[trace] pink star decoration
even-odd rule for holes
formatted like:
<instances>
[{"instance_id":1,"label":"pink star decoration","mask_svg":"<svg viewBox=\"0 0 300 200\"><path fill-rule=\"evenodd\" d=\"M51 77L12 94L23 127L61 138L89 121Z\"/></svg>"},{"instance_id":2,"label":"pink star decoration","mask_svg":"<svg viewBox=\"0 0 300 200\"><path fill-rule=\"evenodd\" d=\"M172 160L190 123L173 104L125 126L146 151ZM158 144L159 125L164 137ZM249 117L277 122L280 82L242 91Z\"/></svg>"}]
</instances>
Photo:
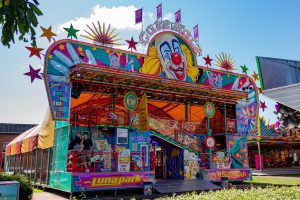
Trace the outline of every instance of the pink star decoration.
<instances>
[{"instance_id":1,"label":"pink star decoration","mask_svg":"<svg viewBox=\"0 0 300 200\"><path fill-rule=\"evenodd\" d=\"M209 66L207 65L211 66L211 61L214 60L210 58L208 54L206 55L208 56L202 58L205 60L205 65L206 65Z\"/></svg>"},{"instance_id":2,"label":"pink star decoration","mask_svg":"<svg viewBox=\"0 0 300 200\"><path fill-rule=\"evenodd\" d=\"M42 79L42 78L39 73L41 69L42 68L36 69L32 68L31 64L30 66L29 64L29 72L24 73L24 75L30 76L31 80L31 84L36 78L38 79Z\"/></svg>"},{"instance_id":3,"label":"pink star decoration","mask_svg":"<svg viewBox=\"0 0 300 200\"><path fill-rule=\"evenodd\" d=\"M132 40L127 40L125 41L129 44L128 49L131 49L132 52L132 47L135 51L136 49L137 51L136 46L138 43L139 42L135 42L132 36L131 39Z\"/></svg>"},{"instance_id":4,"label":"pink star decoration","mask_svg":"<svg viewBox=\"0 0 300 200\"><path fill-rule=\"evenodd\" d=\"M260 101L260 107L263 111L264 112L267 107L265 103L265 102Z\"/></svg>"}]
</instances>

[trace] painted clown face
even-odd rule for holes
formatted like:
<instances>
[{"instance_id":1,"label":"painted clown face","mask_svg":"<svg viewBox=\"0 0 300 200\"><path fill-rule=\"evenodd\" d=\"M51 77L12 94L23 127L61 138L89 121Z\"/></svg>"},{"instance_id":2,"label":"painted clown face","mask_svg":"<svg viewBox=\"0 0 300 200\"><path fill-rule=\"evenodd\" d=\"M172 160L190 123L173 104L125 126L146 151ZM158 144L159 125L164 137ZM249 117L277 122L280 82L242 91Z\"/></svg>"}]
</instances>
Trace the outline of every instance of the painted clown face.
<instances>
[{"instance_id":1,"label":"painted clown face","mask_svg":"<svg viewBox=\"0 0 300 200\"><path fill-rule=\"evenodd\" d=\"M186 69L187 63L185 55L182 50L179 42L177 38L170 34L165 34L158 36L155 41L155 46L159 55L163 69L163 71L165 74L167 78L185 81L186 79Z\"/></svg>"}]
</instances>

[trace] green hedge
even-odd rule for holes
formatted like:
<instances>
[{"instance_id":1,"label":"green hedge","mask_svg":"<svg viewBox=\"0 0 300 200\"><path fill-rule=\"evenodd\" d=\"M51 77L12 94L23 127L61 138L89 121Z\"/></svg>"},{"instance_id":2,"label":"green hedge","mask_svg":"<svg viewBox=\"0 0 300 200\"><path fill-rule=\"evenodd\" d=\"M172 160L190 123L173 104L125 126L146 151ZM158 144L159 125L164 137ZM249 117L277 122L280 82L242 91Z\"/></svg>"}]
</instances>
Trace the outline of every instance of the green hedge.
<instances>
[{"instance_id":1,"label":"green hedge","mask_svg":"<svg viewBox=\"0 0 300 200\"><path fill-rule=\"evenodd\" d=\"M194 192L180 195L174 195L171 197L162 197L157 200L300 200L300 186L280 187L268 186L267 188L263 188L239 189L225 189L213 192L214 191L207 192L203 192L199 194Z\"/></svg>"},{"instance_id":2,"label":"green hedge","mask_svg":"<svg viewBox=\"0 0 300 200\"><path fill-rule=\"evenodd\" d=\"M0 181L18 181L20 183L19 198L21 200L30 200L32 196L33 191L32 184L28 178L22 175L13 175L2 173L0 173Z\"/></svg>"}]
</instances>

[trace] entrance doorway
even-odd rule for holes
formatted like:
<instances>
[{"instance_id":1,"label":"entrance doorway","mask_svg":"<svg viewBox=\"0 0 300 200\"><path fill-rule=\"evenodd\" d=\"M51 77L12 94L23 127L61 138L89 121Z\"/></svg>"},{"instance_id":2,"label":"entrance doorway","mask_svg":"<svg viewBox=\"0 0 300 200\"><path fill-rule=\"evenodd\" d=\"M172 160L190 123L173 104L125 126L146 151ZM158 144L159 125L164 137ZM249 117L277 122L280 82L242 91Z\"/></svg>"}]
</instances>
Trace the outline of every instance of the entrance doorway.
<instances>
[{"instance_id":1,"label":"entrance doorway","mask_svg":"<svg viewBox=\"0 0 300 200\"><path fill-rule=\"evenodd\" d=\"M156 146L155 150L156 152L155 156L156 154L155 170L155 178L158 179L163 179L164 177L164 160L163 151L161 147L160 146Z\"/></svg>"}]
</instances>

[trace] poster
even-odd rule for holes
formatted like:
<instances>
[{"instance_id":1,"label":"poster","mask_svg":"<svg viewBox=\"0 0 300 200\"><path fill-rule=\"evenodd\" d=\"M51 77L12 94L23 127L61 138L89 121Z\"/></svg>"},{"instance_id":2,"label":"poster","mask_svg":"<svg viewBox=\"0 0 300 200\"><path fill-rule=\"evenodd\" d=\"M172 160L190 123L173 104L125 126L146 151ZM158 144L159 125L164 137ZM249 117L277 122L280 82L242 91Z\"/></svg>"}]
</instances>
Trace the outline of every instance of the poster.
<instances>
[{"instance_id":1,"label":"poster","mask_svg":"<svg viewBox=\"0 0 300 200\"><path fill-rule=\"evenodd\" d=\"M56 120L67 120L69 117L69 112L70 92L70 88L69 84L62 82L49 82L49 85L52 103L53 113L54 114L53 119Z\"/></svg>"},{"instance_id":2,"label":"poster","mask_svg":"<svg viewBox=\"0 0 300 200\"><path fill-rule=\"evenodd\" d=\"M185 179L195 179L197 174L199 170L198 159L199 159L197 155L194 153L187 151L189 150L184 150L184 175Z\"/></svg>"},{"instance_id":3,"label":"poster","mask_svg":"<svg viewBox=\"0 0 300 200\"><path fill-rule=\"evenodd\" d=\"M240 181L247 180L251 179L252 174L250 169L206 169L204 173L204 178L205 180L214 181L221 181L221 177L228 177L228 180L231 181Z\"/></svg>"},{"instance_id":4,"label":"poster","mask_svg":"<svg viewBox=\"0 0 300 200\"><path fill-rule=\"evenodd\" d=\"M118 172L129 172L130 170L130 149L122 149L124 150L120 150L118 156Z\"/></svg>"},{"instance_id":5,"label":"poster","mask_svg":"<svg viewBox=\"0 0 300 200\"><path fill-rule=\"evenodd\" d=\"M226 132L229 133L237 133L237 129L236 126L237 128L236 120L234 119L226 119Z\"/></svg>"}]
</instances>

